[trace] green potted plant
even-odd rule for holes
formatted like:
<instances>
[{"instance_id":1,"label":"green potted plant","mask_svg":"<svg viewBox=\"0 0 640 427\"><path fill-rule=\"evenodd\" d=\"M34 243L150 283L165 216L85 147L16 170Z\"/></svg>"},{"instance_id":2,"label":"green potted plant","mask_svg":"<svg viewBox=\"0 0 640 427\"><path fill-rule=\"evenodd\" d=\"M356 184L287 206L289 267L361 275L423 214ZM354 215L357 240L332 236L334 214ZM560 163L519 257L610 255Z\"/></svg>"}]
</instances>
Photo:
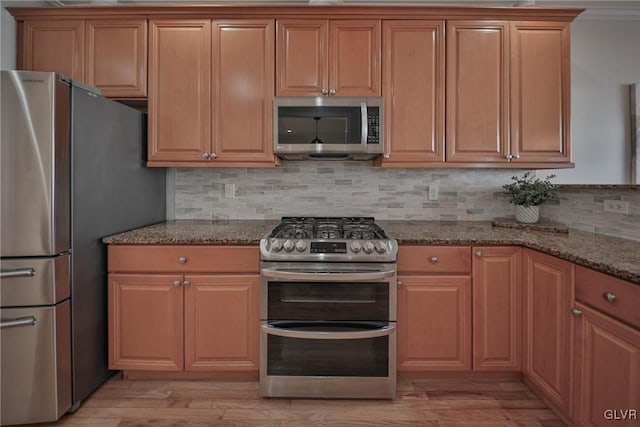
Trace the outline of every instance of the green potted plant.
<instances>
[{"instance_id":1,"label":"green potted plant","mask_svg":"<svg viewBox=\"0 0 640 427\"><path fill-rule=\"evenodd\" d=\"M549 181L556 176L552 174L543 179L539 179L529 172L527 172L521 177L515 176L511 178L514 182L503 186L510 202L516 205L515 217L518 222L525 223L536 223L539 218L539 205L551 200L558 200L557 190L558 186Z\"/></svg>"}]
</instances>

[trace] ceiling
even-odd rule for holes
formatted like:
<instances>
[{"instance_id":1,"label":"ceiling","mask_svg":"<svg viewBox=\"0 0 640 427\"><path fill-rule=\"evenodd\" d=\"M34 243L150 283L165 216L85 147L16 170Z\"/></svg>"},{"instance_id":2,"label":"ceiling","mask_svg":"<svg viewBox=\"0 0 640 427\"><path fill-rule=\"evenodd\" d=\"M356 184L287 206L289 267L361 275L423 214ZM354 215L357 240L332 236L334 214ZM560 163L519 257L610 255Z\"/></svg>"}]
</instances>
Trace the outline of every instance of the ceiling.
<instances>
[{"instance_id":1,"label":"ceiling","mask_svg":"<svg viewBox=\"0 0 640 427\"><path fill-rule=\"evenodd\" d=\"M608 19L640 19L640 0L395 0L257 0L0 0L1 6L55 6L59 7L74 6L116 6L139 5L187 5L191 4L208 5L220 4L227 5L279 5L324 4L360 5L437 5L460 6L492 6L511 7L515 6L566 7L584 8L588 10L579 17Z\"/></svg>"}]
</instances>

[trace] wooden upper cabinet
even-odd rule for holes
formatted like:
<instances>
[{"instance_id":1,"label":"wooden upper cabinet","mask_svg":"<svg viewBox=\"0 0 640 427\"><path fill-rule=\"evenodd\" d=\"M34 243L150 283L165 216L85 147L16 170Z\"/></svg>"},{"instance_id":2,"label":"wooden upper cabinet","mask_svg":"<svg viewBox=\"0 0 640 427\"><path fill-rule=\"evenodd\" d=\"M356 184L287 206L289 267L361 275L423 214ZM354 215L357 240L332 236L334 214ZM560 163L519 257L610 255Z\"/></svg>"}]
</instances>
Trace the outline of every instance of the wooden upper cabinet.
<instances>
[{"instance_id":1,"label":"wooden upper cabinet","mask_svg":"<svg viewBox=\"0 0 640 427\"><path fill-rule=\"evenodd\" d=\"M379 20L292 20L278 20L276 74L277 72L277 96L320 96L327 95L350 96L380 96L380 59L381 53L380 42L381 24Z\"/></svg>"},{"instance_id":2,"label":"wooden upper cabinet","mask_svg":"<svg viewBox=\"0 0 640 427\"><path fill-rule=\"evenodd\" d=\"M275 158L273 152L273 117L275 33L273 20L231 20L231 21L213 21L213 138L212 151L215 155L212 165L245 166L258 163L275 166Z\"/></svg>"},{"instance_id":3,"label":"wooden upper cabinet","mask_svg":"<svg viewBox=\"0 0 640 427\"><path fill-rule=\"evenodd\" d=\"M447 162L506 162L509 149L509 23L505 21L447 21L447 28Z\"/></svg>"},{"instance_id":4,"label":"wooden upper cabinet","mask_svg":"<svg viewBox=\"0 0 640 427\"><path fill-rule=\"evenodd\" d=\"M561 22L511 22L511 134L514 162L544 162L548 163L561 162L570 163L570 31L569 23Z\"/></svg>"},{"instance_id":5,"label":"wooden upper cabinet","mask_svg":"<svg viewBox=\"0 0 640 427\"><path fill-rule=\"evenodd\" d=\"M142 98L147 96L147 20L86 20L85 83L100 88L104 96L115 98Z\"/></svg>"},{"instance_id":6,"label":"wooden upper cabinet","mask_svg":"<svg viewBox=\"0 0 640 427\"><path fill-rule=\"evenodd\" d=\"M211 144L211 20L150 20L149 73L149 107L148 158L151 166L154 162L171 161L208 162Z\"/></svg>"},{"instance_id":7,"label":"wooden upper cabinet","mask_svg":"<svg viewBox=\"0 0 640 427\"><path fill-rule=\"evenodd\" d=\"M57 72L70 78L82 81L84 80L83 63L84 59L85 25L84 20L25 20L23 26L21 64L18 62L18 67L23 70Z\"/></svg>"},{"instance_id":8,"label":"wooden upper cabinet","mask_svg":"<svg viewBox=\"0 0 640 427\"><path fill-rule=\"evenodd\" d=\"M488 371L521 371L521 314L522 310L521 273L521 247L493 247L473 247L473 369Z\"/></svg>"},{"instance_id":9,"label":"wooden upper cabinet","mask_svg":"<svg viewBox=\"0 0 640 427\"><path fill-rule=\"evenodd\" d=\"M523 331L524 335L523 356L523 374L545 394L548 399L567 415L572 413L571 389L572 385L572 321L571 310L573 303L574 265L569 262L525 248L523 252L523 278L524 290Z\"/></svg>"},{"instance_id":10,"label":"wooden upper cabinet","mask_svg":"<svg viewBox=\"0 0 640 427\"><path fill-rule=\"evenodd\" d=\"M404 20L400 21L383 21L383 68L384 128L385 155L382 161L382 166L427 166L433 163L442 163L444 159L445 54L444 21Z\"/></svg>"}]
</instances>

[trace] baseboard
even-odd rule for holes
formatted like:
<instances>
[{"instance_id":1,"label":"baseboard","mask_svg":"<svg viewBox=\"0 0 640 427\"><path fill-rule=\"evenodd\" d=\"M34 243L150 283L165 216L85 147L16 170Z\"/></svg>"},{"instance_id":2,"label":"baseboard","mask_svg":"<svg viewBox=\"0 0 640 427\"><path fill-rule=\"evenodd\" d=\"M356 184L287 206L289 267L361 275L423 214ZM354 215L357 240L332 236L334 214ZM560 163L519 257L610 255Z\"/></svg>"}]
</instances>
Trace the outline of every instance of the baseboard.
<instances>
[{"instance_id":1,"label":"baseboard","mask_svg":"<svg viewBox=\"0 0 640 427\"><path fill-rule=\"evenodd\" d=\"M154 371L143 371L127 370L122 373L123 379L138 380L206 380L229 381L257 381L259 377L258 371L190 371L176 372Z\"/></svg>"},{"instance_id":2,"label":"baseboard","mask_svg":"<svg viewBox=\"0 0 640 427\"><path fill-rule=\"evenodd\" d=\"M449 379L466 380L483 380L506 381L522 381L523 377L522 373L519 371L497 371L493 372L485 371L406 371L404 372L398 372L398 380L405 380Z\"/></svg>"}]
</instances>

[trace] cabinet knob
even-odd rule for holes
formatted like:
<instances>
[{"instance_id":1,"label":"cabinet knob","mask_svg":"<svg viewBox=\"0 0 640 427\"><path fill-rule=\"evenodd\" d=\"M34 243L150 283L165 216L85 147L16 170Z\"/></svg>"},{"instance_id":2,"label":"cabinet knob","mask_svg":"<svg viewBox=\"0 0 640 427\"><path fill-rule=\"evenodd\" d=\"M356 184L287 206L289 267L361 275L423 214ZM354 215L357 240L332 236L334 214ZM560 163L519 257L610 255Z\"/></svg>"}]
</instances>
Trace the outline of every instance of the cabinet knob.
<instances>
[{"instance_id":1,"label":"cabinet knob","mask_svg":"<svg viewBox=\"0 0 640 427\"><path fill-rule=\"evenodd\" d=\"M184 282L183 280L183 284L185 287L189 287L190 285L190 281L186 280Z\"/></svg>"},{"instance_id":2,"label":"cabinet knob","mask_svg":"<svg viewBox=\"0 0 640 427\"><path fill-rule=\"evenodd\" d=\"M330 96L331 95L335 95L336 94L336 90L335 88L331 88L329 91Z\"/></svg>"},{"instance_id":3,"label":"cabinet knob","mask_svg":"<svg viewBox=\"0 0 640 427\"><path fill-rule=\"evenodd\" d=\"M514 157L510 154L507 154L506 157L507 160L512 160L513 158Z\"/></svg>"},{"instance_id":4,"label":"cabinet knob","mask_svg":"<svg viewBox=\"0 0 640 427\"><path fill-rule=\"evenodd\" d=\"M397 286L400 287L403 285L403 282L399 280L397 282Z\"/></svg>"},{"instance_id":5,"label":"cabinet knob","mask_svg":"<svg viewBox=\"0 0 640 427\"><path fill-rule=\"evenodd\" d=\"M438 262L438 258L435 256L431 256L429 260L432 264L436 264Z\"/></svg>"},{"instance_id":6,"label":"cabinet knob","mask_svg":"<svg viewBox=\"0 0 640 427\"><path fill-rule=\"evenodd\" d=\"M515 154L513 157L513 158L518 159L520 158L520 155L519 154Z\"/></svg>"},{"instance_id":7,"label":"cabinet knob","mask_svg":"<svg viewBox=\"0 0 640 427\"><path fill-rule=\"evenodd\" d=\"M187 259L186 257L179 257L179 260L178 258L179 263L184 264L186 263Z\"/></svg>"},{"instance_id":8,"label":"cabinet knob","mask_svg":"<svg viewBox=\"0 0 640 427\"><path fill-rule=\"evenodd\" d=\"M207 159L209 159L209 154L207 153L202 153L202 158Z\"/></svg>"},{"instance_id":9,"label":"cabinet knob","mask_svg":"<svg viewBox=\"0 0 640 427\"><path fill-rule=\"evenodd\" d=\"M574 308L571 310L571 314L575 317L580 317L582 315L582 311L576 308Z\"/></svg>"},{"instance_id":10,"label":"cabinet knob","mask_svg":"<svg viewBox=\"0 0 640 427\"><path fill-rule=\"evenodd\" d=\"M482 251L476 251L475 254L475 256L479 258L483 256L483 255Z\"/></svg>"},{"instance_id":11,"label":"cabinet knob","mask_svg":"<svg viewBox=\"0 0 640 427\"><path fill-rule=\"evenodd\" d=\"M390 154L384 154L383 157L385 159L390 159Z\"/></svg>"},{"instance_id":12,"label":"cabinet knob","mask_svg":"<svg viewBox=\"0 0 640 427\"><path fill-rule=\"evenodd\" d=\"M323 95L327 95L328 94L328 90L325 88L324 87L321 91L321 92Z\"/></svg>"},{"instance_id":13,"label":"cabinet knob","mask_svg":"<svg viewBox=\"0 0 640 427\"><path fill-rule=\"evenodd\" d=\"M179 287L181 284L182 283L178 280L177 280L173 282L173 286L175 287Z\"/></svg>"},{"instance_id":14,"label":"cabinet knob","mask_svg":"<svg viewBox=\"0 0 640 427\"><path fill-rule=\"evenodd\" d=\"M615 294L610 292L604 292L602 295L605 300L611 303L613 303L616 299L617 298Z\"/></svg>"},{"instance_id":15,"label":"cabinet knob","mask_svg":"<svg viewBox=\"0 0 640 427\"><path fill-rule=\"evenodd\" d=\"M210 152L210 158L213 160L217 158L217 154L212 152L211 154Z\"/></svg>"}]
</instances>

